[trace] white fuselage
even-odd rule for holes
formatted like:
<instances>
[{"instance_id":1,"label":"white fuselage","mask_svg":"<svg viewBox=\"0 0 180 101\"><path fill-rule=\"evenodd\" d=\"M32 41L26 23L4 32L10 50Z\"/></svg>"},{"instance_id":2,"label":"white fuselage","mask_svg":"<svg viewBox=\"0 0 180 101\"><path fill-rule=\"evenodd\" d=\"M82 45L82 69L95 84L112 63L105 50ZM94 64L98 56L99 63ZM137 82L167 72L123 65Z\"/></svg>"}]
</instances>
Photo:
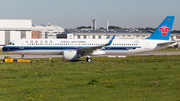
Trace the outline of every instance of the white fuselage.
<instances>
[{"instance_id":1,"label":"white fuselage","mask_svg":"<svg viewBox=\"0 0 180 101\"><path fill-rule=\"evenodd\" d=\"M3 47L3 51L8 53L24 55L37 55L35 54L42 55L63 55L63 51L70 50L79 50L77 49L92 47L97 46L101 46L105 44L110 40L108 39L19 39L21 40L16 40L9 43L11 44ZM154 50L168 47L169 44L165 44L160 46L158 46L158 44L170 42L171 41L161 40L157 40L139 39L114 39L114 40L110 46L105 46L100 49L95 50L91 53L87 55L130 55L134 54L141 53Z\"/></svg>"}]
</instances>

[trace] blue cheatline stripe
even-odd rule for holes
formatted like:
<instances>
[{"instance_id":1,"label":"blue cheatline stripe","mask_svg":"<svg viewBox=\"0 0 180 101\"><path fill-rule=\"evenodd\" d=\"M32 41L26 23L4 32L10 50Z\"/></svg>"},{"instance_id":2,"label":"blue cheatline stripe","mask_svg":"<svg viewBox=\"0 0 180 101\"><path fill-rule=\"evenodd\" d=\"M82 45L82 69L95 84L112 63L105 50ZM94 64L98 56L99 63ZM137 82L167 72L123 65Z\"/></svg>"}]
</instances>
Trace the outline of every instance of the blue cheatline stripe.
<instances>
[{"instance_id":1,"label":"blue cheatline stripe","mask_svg":"<svg viewBox=\"0 0 180 101\"><path fill-rule=\"evenodd\" d=\"M102 49L102 51L128 51L130 49ZM33 51L38 51L36 50L10 50L8 51L3 51L6 52L16 52L27 51L31 52L30 51L32 52ZM45 52L50 51L58 51L56 50L41 50L41 52L47 51ZM57 50L60 51L65 51L65 49L63 50ZM68 50L67 48L66 50ZM40 51L40 50L39 49L39 51Z\"/></svg>"},{"instance_id":2,"label":"blue cheatline stripe","mask_svg":"<svg viewBox=\"0 0 180 101\"><path fill-rule=\"evenodd\" d=\"M37 50L32 49L34 50L31 49L29 50L13 50L3 51L6 52L12 52L25 51L39 51L43 52L43 51L47 52L48 51L62 51L67 50L69 49L58 50L54 50L54 49L52 50L48 49L50 50L41 50L37 49Z\"/></svg>"},{"instance_id":3,"label":"blue cheatline stripe","mask_svg":"<svg viewBox=\"0 0 180 101\"><path fill-rule=\"evenodd\" d=\"M128 50L101 50L104 51L130 51Z\"/></svg>"},{"instance_id":4,"label":"blue cheatline stripe","mask_svg":"<svg viewBox=\"0 0 180 101\"><path fill-rule=\"evenodd\" d=\"M23 46L25 47L17 46L5 46L4 48L3 46L3 50L4 52L17 51L25 51L30 50L28 51L37 50L47 50L45 51L50 50L59 50L59 51L63 50L76 49L84 48L88 48L91 46L76 46L78 47L74 46ZM100 50L120 50L118 51L123 50L127 50L131 49L142 48L139 46L132 46L134 47L128 46L129 47L121 46L122 47L114 46L107 46L102 48L105 48Z\"/></svg>"},{"instance_id":5,"label":"blue cheatline stripe","mask_svg":"<svg viewBox=\"0 0 180 101\"><path fill-rule=\"evenodd\" d=\"M76 46L78 47L72 46L23 46L25 47L19 46L21 47L17 46L5 46L4 48L3 46L3 51L18 50L53 50L51 49L55 50L59 50L74 49L87 48L90 46Z\"/></svg>"}]
</instances>

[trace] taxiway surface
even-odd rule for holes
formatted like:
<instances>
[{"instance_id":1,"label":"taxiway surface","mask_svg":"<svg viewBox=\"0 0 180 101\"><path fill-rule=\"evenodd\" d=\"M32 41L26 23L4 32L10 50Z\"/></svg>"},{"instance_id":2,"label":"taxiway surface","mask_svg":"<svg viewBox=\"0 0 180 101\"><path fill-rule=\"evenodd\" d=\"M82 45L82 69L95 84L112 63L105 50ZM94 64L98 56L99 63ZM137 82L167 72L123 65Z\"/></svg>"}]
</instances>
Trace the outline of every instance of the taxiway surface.
<instances>
[{"instance_id":1,"label":"taxiway surface","mask_svg":"<svg viewBox=\"0 0 180 101\"><path fill-rule=\"evenodd\" d=\"M140 56L147 55L175 55L180 54L180 52L145 52L147 53L135 54ZM61 55L24 55L24 58L46 58L59 57L64 57ZM3 59L4 57L5 56L10 56L12 58L21 58L21 55L4 55L0 55L0 59ZM107 55L102 55L105 56L109 56Z\"/></svg>"}]
</instances>

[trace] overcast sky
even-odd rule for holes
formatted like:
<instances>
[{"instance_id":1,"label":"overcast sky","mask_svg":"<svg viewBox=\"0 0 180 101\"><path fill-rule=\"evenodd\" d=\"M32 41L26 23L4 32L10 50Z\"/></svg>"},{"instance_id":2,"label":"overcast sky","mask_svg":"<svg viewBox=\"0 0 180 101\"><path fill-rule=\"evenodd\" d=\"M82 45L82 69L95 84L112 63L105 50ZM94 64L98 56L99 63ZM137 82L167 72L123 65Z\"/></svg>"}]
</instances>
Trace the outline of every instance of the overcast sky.
<instances>
[{"instance_id":1,"label":"overcast sky","mask_svg":"<svg viewBox=\"0 0 180 101\"><path fill-rule=\"evenodd\" d=\"M130 28L143 27L151 27L155 28L163 21L166 16L170 15L175 16L175 20L173 28L175 30L179 29L180 31L180 0L0 0L0 19L31 19L33 20L33 24L37 25L50 23L56 25L60 26L64 28L75 28L79 26L89 26L91 23L91 19L96 19L97 21L97 27L106 27L106 20L109 20L110 25L114 25L117 26Z\"/></svg>"}]
</instances>

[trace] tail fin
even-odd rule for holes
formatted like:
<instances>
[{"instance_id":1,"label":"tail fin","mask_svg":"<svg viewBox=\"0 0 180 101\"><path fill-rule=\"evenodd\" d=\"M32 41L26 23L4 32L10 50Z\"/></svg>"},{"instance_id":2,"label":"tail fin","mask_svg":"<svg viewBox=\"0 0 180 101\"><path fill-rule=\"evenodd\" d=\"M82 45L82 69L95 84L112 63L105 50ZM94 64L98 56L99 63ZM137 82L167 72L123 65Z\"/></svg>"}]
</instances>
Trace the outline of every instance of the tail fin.
<instances>
[{"instance_id":1,"label":"tail fin","mask_svg":"<svg viewBox=\"0 0 180 101\"><path fill-rule=\"evenodd\" d=\"M152 34L152 35L145 39L163 40L169 40L169 39L171 32L171 31L173 24L175 16L167 16L164 20L159 26Z\"/></svg>"}]
</instances>

